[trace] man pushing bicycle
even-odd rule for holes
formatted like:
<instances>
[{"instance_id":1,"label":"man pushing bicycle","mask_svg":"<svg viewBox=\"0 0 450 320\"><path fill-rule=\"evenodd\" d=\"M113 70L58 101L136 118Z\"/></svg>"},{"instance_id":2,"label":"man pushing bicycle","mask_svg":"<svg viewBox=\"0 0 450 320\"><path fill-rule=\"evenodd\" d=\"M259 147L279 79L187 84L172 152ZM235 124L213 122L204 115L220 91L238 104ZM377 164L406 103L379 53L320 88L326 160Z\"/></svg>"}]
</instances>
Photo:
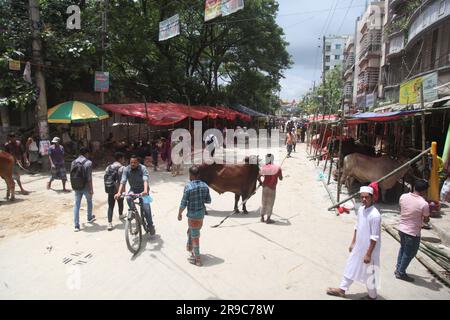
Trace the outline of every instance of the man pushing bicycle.
<instances>
[{"instance_id":1,"label":"man pushing bicycle","mask_svg":"<svg viewBox=\"0 0 450 320\"><path fill-rule=\"evenodd\" d=\"M124 168L118 192L114 197L116 200L120 198L125 187L128 180L130 187L129 193L144 196L148 196L149 192L149 173L147 169L144 165L140 164L137 156L132 155L130 159L130 164ZM150 203L145 202L140 196L139 201L145 217L150 235L155 235L155 229L153 224ZM135 210L135 205L133 201L134 199L130 197L127 197L127 201L129 208Z\"/></svg>"}]
</instances>

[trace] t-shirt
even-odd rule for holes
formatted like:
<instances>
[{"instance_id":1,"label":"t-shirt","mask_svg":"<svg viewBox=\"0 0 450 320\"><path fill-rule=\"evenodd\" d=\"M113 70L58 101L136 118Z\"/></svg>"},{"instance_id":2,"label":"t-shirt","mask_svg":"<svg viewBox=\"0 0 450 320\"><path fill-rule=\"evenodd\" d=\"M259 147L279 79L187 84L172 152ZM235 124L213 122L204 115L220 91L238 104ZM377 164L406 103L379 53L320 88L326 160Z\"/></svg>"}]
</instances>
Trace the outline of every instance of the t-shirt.
<instances>
[{"instance_id":1,"label":"t-shirt","mask_svg":"<svg viewBox=\"0 0 450 320\"><path fill-rule=\"evenodd\" d=\"M401 211L400 222L397 229L402 232L412 236L416 237L420 236L422 227L423 217L428 217L430 214L429 210L429 206L427 202L424 198L419 195L412 193L404 194L400 197L400 203Z\"/></svg>"},{"instance_id":2,"label":"t-shirt","mask_svg":"<svg viewBox=\"0 0 450 320\"><path fill-rule=\"evenodd\" d=\"M48 153L51 158L52 162L56 165L63 165L64 163L64 150L63 146L59 145L58 147L54 144L50 146L48 150Z\"/></svg>"},{"instance_id":3,"label":"t-shirt","mask_svg":"<svg viewBox=\"0 0 450 320\"><path fill-rule=\"evenodd\" d=\"M282 171L280 167L276 165L272 164L267 164L269 165L264 165L261 169L260 174L265 177L264 178L263 182L263 186L269 187L276 190L276 186L278 182L279 177L283 176L282 175Z\"/></svg>"},{"instance_id":4,"label":"t-shirt","mask_svg":"<svg viewBox=\"0 0 450 320\"><path fill-rule=\"evenodd\" d=\"M144 190L144 181L149 181L149 173L147 169L144 165L140 164L136 169L132 169L130 165L124 168L122 173L121 184L125 185L128 180L130 187L130 191L134 193L142 193Z\"/></svg>"}]
</instances>

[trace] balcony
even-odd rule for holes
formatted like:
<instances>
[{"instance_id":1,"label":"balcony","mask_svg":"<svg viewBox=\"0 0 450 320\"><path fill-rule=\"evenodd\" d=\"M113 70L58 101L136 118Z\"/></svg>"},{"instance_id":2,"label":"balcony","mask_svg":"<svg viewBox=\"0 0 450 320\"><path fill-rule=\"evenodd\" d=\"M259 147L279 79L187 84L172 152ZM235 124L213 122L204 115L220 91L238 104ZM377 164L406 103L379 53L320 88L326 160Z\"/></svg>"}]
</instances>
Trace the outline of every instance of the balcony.
<instances>
[{"instance_id":1,"label":"balcony","mask_svg":"<svg viewBox=\"0 0 450 320\"><path fill-rule=\"evenodd\" d=\"M374 90L378 84L379 76L379 69L377 68L367 68L367 69L360 73L358 77L358 93L366 92Z\"/></svg>"},{"instance_id":2,"label":"balcony","mask_svg":"<svg viewBox=\"0 0 450 320\"><path fill-rule=\"evenodd\" d=\"M389 9L393 11L393 12L397 12L400 8L401 10L402 5L403 5L409 0L391 0L389 4Z\"/></svg>"},{"instance_id":3,"label":"balcony","mask_svg":"<svg viewBox=\"0 0 450 320\"><path fill-rule=\"evenodd\" d=\"M389 56L400 53L404 48L405 36L402 34L400 34L396 36L391 38L389 41L389 49L388 56Z\"/></svg>"},{"instance_id":4,"label":"balcony","mask_svg":"<svg viewBox=\"0 0 450 320\"><path fill-rule=\"evenodd\" d=\"M430 28L450 17L450 0L442 0L426 1L424 0L422 6L416 10L416 12L412 15L410 25L409 24L408 45L414 40L421 34Z\"/></svg>"}]
</instances>

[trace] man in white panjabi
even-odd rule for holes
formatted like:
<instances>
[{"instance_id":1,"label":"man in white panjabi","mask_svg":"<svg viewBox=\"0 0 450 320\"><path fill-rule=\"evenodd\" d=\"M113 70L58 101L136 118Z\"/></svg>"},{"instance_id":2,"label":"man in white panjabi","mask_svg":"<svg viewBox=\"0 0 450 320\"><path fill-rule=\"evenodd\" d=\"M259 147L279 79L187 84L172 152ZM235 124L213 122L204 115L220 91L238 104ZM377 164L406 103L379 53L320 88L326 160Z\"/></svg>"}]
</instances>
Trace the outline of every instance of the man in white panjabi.
<instances>
[{"instance_id":1,"label":"man in white panjabi","mask_svg":"<svg viewBox=\"0 0 450 320\"><path fill-rule=\"evenodd\" d=\"M327 294L344 298L350 286L355 280L366 284L368 292L368 296L364 297L363 299L373 300L377 298L377 289L379 285L380 256L381 240L381 216L379 212L373 205L373 196L374 190L370 187L361 187L360 192L360 197L362 204L358 211L358 216L353 238L352 242L349 249L350 253L345 269L342 281L339 288L328 288Z\"/></svg>"}]
</instances>

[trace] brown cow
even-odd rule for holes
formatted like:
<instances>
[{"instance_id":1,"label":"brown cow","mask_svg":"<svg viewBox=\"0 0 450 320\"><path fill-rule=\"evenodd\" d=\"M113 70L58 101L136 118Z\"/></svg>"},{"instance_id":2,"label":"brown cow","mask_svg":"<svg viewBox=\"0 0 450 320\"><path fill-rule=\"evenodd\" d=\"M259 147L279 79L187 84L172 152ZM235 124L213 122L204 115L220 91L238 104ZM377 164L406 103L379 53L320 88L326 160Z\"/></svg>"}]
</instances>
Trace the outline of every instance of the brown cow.
<instances>
[{"instance_id":1,"label":"brown cow","mask_svg":"<svg viewBox=\"0 0 450 320\"><path fill-rule=\"evenodd\" d=\"M2 151L0 151L0 175L5 181L7 185L7 194L6 199L10 198L10 200L14 200L15 198L15 183L13 179L13 177L14 157L10 154L6 152Z\"/></svg>"},{"instance_id":2,"label":"brown cow","mask_svg":"<svg viewBox=\"0 0 450 320\"><path fill-rule=\"evenodd\" d=\"M346 183L348 189L350 184L347 184L349 178L353 178L357 180L361 183L374 182L390 173L402 165L406 161L394 160L387 156L378 157L376 158L356 153L348 155L344 158L343 172L341 182L342 183ZM389 178L381 182L379 186L381 190L383 203L384 203L387 190L392 189L400 178L401 178L407 173L410 167L408 166Z\"/></svg>"},{"instance_id":3,"label":"brown cow","mask_svg":"<svg viewBox=\"0 0 450 320\"><path fill-rule=\"evenodd\" d=\"M259 173L259 164L251 164L247 161L243 164L219 164L215 163L210 165L206 164L199 166L200 179L206 183L214 190L220 194L227 192L231 192L235 193L235 202L234 209L235 213L239 213L238 202L241 196L242 196L243 201L248 200L254 193L256 189L256 186ZM245 203L243 205L243 213L248 214Z\"/></svg>"}]
</instances>

